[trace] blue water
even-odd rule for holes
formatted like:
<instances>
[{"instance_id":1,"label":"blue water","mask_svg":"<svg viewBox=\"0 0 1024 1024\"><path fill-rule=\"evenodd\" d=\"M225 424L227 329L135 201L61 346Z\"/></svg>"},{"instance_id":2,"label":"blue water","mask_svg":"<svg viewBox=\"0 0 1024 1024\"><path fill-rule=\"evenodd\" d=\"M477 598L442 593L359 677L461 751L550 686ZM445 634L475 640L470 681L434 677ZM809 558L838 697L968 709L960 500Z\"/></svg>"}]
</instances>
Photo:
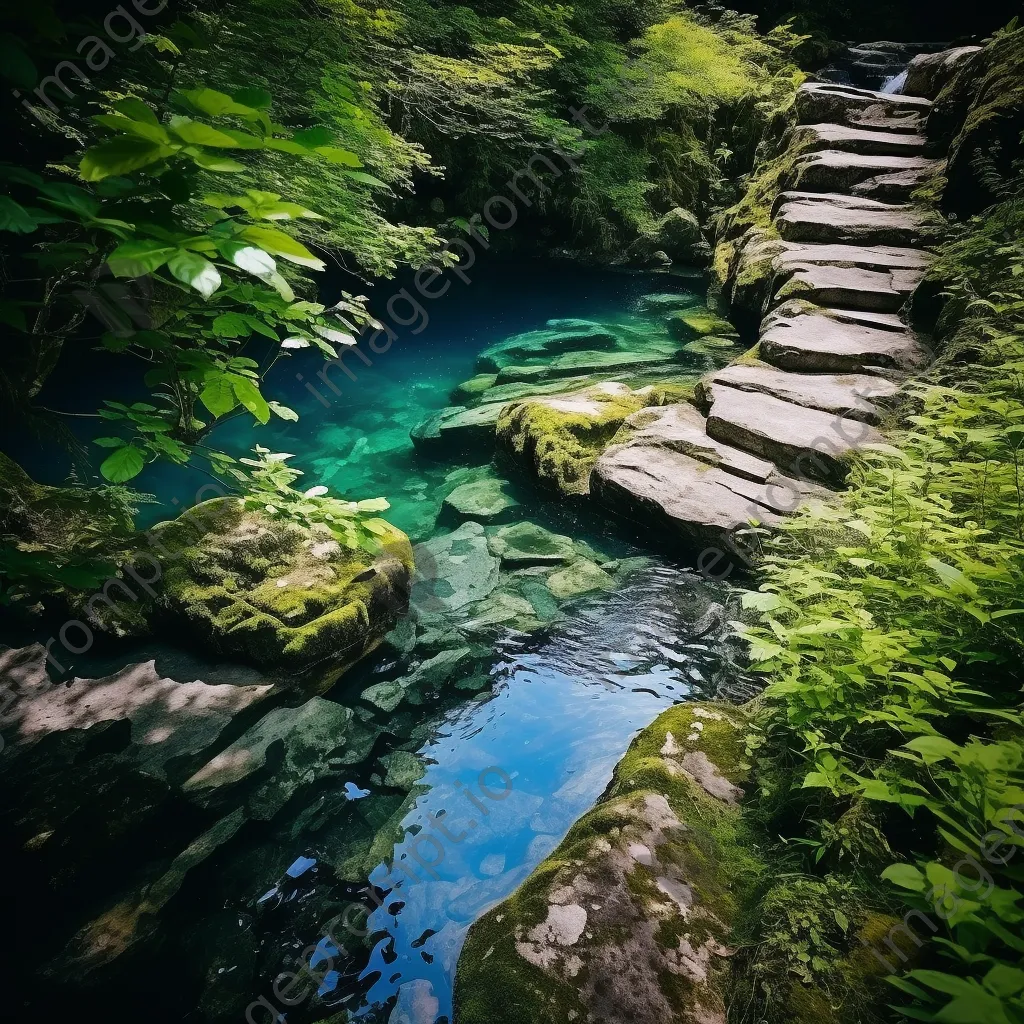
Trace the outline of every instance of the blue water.
<instances>
[{"instance_id":1,"label":"blue water","mask_svg":"<svg viewBox=\"0 0 1024 1024\"><path fill-rule=\"evenodd\" d=\"M732 597L680 565L637 548L606 522L525 489L521 516L593 544L601 559L637 559L616 590L580 598L530 635L505 626L489 631L483 692L450 690L422 705L385 716L358 703L362 689L405 673L422 655L394 640L345 676L327 697L355 707L376 736L366 761L320 780L269 824L243 832L194 886L198 902L181 901L160 927L181 957L160 963L161 972L188 978L205 1000L236 983L244 1001L268 994L274 977L304 949L318 947L309 963L324 978L318 993L283 1017L290 1024L320 1020L342 1009L368 1020L426 1024L452 1016L452 986L459 952L471 922L518 886L601 794L632 736L669 705L694 695L713 696L744 681L726 635ZM356 381L331 373L341 390L326 407L306 390L323 365L321 358L304 351L270 374L266 392L301 413L297 424L276 420L261 428L239 419L216 432L216 444L239 455L255 444L294 454L306 487L322 483L352 499L384 495L392 504L386 517L420 543L449 529L436 519L459 458L433 463L414 452L408 429L448 403L452 387L473 375L477 353L512 333L540 328L551 318L606 320L664 330L663 320L639 309L640 296L685 287L662 276L620 274L548 264L490 270L428 306L429 326L417 336L405 335L368 367L354 362ZM48 384L46 405L87 412L101 378L105 397L138 399L137 383L96 353L80 369ZM81 675L100 675L127 661L156 656L158 670L174 678L252 682L253 670L207 665L193 652L136 648L74 666ZM143 525L171 516L209 481L201 474L165 466L149 468L135 483L158 498L140 515ZM397 812L397 843L366 876L353 877L345 866L368 832L377 834ZM407 801L408 786L384 784L380 759L397 751L414 755L424 771ZM21 457L40 479L58 483L68 471L66 461L35 455L28 441ZM352 904L373 906L365 940L336 923ZM75 428L85 440L95 428L89 420L75 420ZM465 625L452 619L444 624L454 638ZM207 950L224 965L210 974Z\"/></svg>"}]
</instances>

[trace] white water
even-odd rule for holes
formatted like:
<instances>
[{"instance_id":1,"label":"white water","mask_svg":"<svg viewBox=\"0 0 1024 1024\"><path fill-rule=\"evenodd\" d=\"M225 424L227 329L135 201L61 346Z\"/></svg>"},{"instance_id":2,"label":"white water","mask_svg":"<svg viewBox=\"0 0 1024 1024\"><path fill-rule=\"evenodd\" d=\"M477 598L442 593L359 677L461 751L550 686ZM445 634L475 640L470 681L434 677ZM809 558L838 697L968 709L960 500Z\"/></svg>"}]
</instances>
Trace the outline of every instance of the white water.
<instances>
[{"instance_id":1,"label":"white water","mask_svg":"<svg viewBox=\"0 0 1024 1024\"><path fill-rule=\"evenodd\" d=\"M880 90L883 94L901 94L907 79L908 72L905 70L899 74L886 79Z\"/></svg>"}]
</instances>

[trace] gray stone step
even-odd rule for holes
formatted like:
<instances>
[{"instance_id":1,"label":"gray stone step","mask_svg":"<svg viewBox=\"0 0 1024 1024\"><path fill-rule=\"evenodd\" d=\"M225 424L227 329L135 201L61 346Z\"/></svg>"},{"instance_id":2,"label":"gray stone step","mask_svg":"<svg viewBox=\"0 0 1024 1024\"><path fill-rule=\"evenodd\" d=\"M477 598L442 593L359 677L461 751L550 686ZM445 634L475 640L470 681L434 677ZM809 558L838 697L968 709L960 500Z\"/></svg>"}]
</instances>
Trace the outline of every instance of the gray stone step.
<instances>
[{"instance_id":1,"label":"gray stone step","mask_svg":"<svg viewBox=\"0 0 1024 1024\"><path fill-rule=\"evenodd\" d=\"M946 160L929 161L930 168L916 168L873 176L858 183L850 190L854 195L892 203L902 203L912 200L914 192L930 178L944 170Z\"/></svg>"},{"instance_id":2,"label":"gray stone step","mask_svg":"<svg viewBox=\"0 0 1024 1024\"><path fill-rule=\"evenodd\" d=\"M831 486L841 486L849 469L844 457L866 444L882 442L882 435L870 424L835 413L808 408L764 393L741 390L711 383L705 390L710 406L707 421L707 430L710 437L773 461L786 476L820 481Z\"/></svg>"},{"instance_id":3,"label":"gray stone step","mask_svg":"<svg viewBox=\"0 0 1024 1024\"><path fill-rule=\"evenodd\" d=\"M739 391L763 394L808 408L870 423L880 422L880 412L874 401L891 397L898 389L896 384L881 377L862 374L807 374L788 372L758 361L733 364L700 381L697 386L697 400L707 410L713 402L713 389L729 387Z\"/></svg>"},{"instance_id":4,"label":"gray stone step","mask_svg":"<svg viewBox=\"0 0 1024 1024\"><path fill-rule=\"evenodd\" d=\"M722 545L724 562L715 571L728 569L728 563L747 562L747 553L757 545L748 532L751 520L765 526L774 526L809 501L819 500L829 493L812 482L784 476L772 462L708 437L705 418L689 404L641 410L626 421L632 431L625 442L613 445L600 456L591 475L591 495L606 508L623 517L659 528L696 543Z\"/></svg>"},{"instance_id":5,"label":"gray stone step","mask_svg":"<svg viewBox=\"0 0 1024 1024\"><path fill-rule=\"evenodd\" d=\"M921 129L924 119L932 105L930 101L919 97L885 94L869 90L823 82L803 84L796 94L795 105L800 124L840 123L860 128L915 132Z\"/></svg>"},{"instance_id":6,"label":"gray stone step","mask_svg":"<svg viewBox=\"0 0 1024 1024\"><path fill-rule=\"evenodd\" d=\"M831 123L798 126L794 131L792 143L811 147L815 150L831 150L870 155L916 156L922 154L926 143L925 135L918 132L899 133L888 131L866 129Z\"/></svg>"},{"instance_id":7,"label":"gray stone step","mask_svg":"<svg viewBox=\"0 0 1024 1024\"><path fill-rule=\"evenodd\" d=\"M920 246L939 236L946 224L941 217L908 205L888 205L858 197L851 199L828 193L815 197L813 193L783 193L783 200L775 217L775 228L786 241L838 243L854 243L908 247Z\"/></svg>"},{"instance_id":8,"label":"gray stone step","mask_svg":"<svg viewBox=\"0 0 1024 1024\"><path fill-rule=\"evenodd\" d=\"M893 183L892 192L908 190L923 182L942 167L943 162L922 157L870 156L833 150L827 150L810 154L796 164L794 187L807 191L850 192L879 199L884 197L869 190L871 186L858 191L855 186L871 183L871 179L900 175L900 181Z\"/></svg>"},{"instance_id":9,"label":"gray stone step","mask_svg":"<svg viewBox=\"0 0 1024 1024\"><path fill-rule=\"evenodd\" d=\"M908 372L922 368L931 360L930 352L895 315L842 309L822 309L806 302L790 301L777 308L763 321L758 348L761 359L783 370L799 372L862 373Z\"/></svg>"},{"instance_id":10,"label":"gray stone step","mask_svg":"<svg viewBox=\"0 0 1024 1024\"><path fill-rule=\"evenodd\" d=\"M930 254L922 250L903 247L880 245L859 245L836 243L823 244L783 242L784 247L775 258L775 268L778 273L793 269L802 264L848 265L867 269L882 270L906 269L924 271L930 265L932 258Z\"/></svg>"},{"instance_id":11,"label":"gray stone step","mask_svg":"<svg viewBox=\"0 0 1024 1024\"><path fill-rule=\"evenodd\" d=\"M790 274L777 290L773 298L773 304L779 304L795 297L820 306L893 313L903 308L910 295L924 277L925 270L897 268L882 270L846 265L819 264L793 260Z\"/></svg>"}]
</instances>

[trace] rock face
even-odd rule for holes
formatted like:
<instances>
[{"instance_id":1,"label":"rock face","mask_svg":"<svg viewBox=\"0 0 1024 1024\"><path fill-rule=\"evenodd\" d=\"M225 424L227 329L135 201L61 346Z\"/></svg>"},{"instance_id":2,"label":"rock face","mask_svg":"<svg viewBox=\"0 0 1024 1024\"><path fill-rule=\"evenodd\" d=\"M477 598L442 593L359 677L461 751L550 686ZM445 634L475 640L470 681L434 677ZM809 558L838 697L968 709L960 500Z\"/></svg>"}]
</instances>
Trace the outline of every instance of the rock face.
<instances>
[{"instance_id":1,"label":"rock face","mask_svg":"<svg viewBox=\"0 0 1024 1024\"><path fill-rule=\"evenodd\" d=\"M619 765L603 801L575 824L563 842L515 893L473 925L459 960L455 991L455 1018L464 1024L510 1024L514 1021L559 1024L574 1020L641 1021L645 1024L724 1024L730 933L737 907L763 868L744 848L745 831L737 808L746 776L743 761L744 718L737 709L725 705L692 703L669 709L637 737Z\"/></svg>"},{"instance_id":2,"label":"rock face","mask_svg":"<svg viewBox=\"0 0 1024 1024\"><path fill-rule=\"evenodd\" d=\"M160 628L183 629L213 651L271 669L298 673L315 672L329 682L378 643L406 606L413 563L410 544L402 532L390 529L376 555L344 550L325 528L321 534L245 509L237 499L213 499L154 529L153 538L165 566L153 617Z\"/></svg>"},{"instance_id":3,"label":"rock face","mask_svg":"<svg viewBox=\"0 0 1024 1024\"><path fill-rule=\"evenodd\" d=\"M982 49L978 46L964 46L931 54L920 54L913 58L908 66L904 89L908 94L925 97L934 100L959 69Z\"/></svg>"}]
</instances>

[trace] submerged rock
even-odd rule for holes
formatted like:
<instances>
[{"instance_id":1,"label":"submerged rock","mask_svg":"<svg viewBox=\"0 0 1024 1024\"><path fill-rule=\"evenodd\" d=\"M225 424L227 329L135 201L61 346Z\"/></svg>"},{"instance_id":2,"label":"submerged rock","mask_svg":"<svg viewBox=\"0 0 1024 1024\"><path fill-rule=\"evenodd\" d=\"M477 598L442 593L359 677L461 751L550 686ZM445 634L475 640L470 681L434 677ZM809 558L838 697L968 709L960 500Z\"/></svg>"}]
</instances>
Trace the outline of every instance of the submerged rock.
<instances>
[{"instance_id":1,"label":"submerged rock","mask_svg":"<svg viewBox=\"0 0 1024 1024\"><path fill-rule=\"evenodd\" d=\"M433 537L417 547L419 566L411 597L411 604L418 613L451 613L483 599L494 589L498 581L498 558L490 553L483 525L470 520L452 532Z\"/></svg>"},{"instance_id":2,"label":"submerged rock","mask_svg":"<svg viewBox=\"0 0 1024 1024\"><path fill-rule=\"evenodd\" d=\"M705 335L728 336L736 334L735 328L726 320L712 311L701 308L699 309L686 309L673 312L667 320L669 335L679 340L691 341Z\"/></svg>"},{"instance_id":3,"label":"submerged rock","mask_svg":"<svg viewBox=\"0 0 1024 1024\"><path fill-rule=\"evenodd\" d=\"M638 736L616 769L609 790L596 807L577 822L560 845L514 894L473 924L459 960L455 988L455 1016L463 1024L509 1024L520 1020L549 1024L600 1019L641 1024L724 1024L732 926L764 867L750 852L750 840L737 806L748 771L744 761L745 718L738 709L725 705L692 703L669 709Z\"/></svg>"},{"instance_id":4,"label":"submerged rock","mask_svg":"<svg viewBox=\"0 0 1024 1024\"><path fill-rule=\"evenodd\" d=\"M408 538L390 526L377 554L343 549L326 528L314 531L245 508L238 499L217 499L200 505L151 532L166 564L154 612L158 625L183 630L214 651L274 669L300 673L315 670L329 682L380 642L407 604L413 560Z\"/></svg>"},{"instance_id":5,"label":"submerged rock","mask_svg":"<svg viewBox=\"0 0 1024 1024\"><path fill-rule=\"evenodd\" d=\"M614 581L610 574L588 559L578 559L567 566L554 572L547 578L547 586L553 596L559 600L568 600L582 594L611 587Z\"/></svg>"},{"instance_id":6,"label":"submerged rock","mask_svg":"<svg viewBox=\"0 0 1024 1024\"><path fill-rule=\"evenodd\" d=\"M517 566L557 564L574 558L575 550L571 537L553 533L531 522L525 521L499 529L489 540L489 546L492 553L500 559L503 565Z\"/></svg>"},{"instance_id":7,"label":"submerged rock","mask_svg":"<svg viewBox=\"0 0 1024 1024\"><path fill-rule=\"evenodd\" d=\"M508 483L492 473L485 478L468 482L458 486L444 499L443 511L460 519L472 519L484 522L504 521L514 514L514 510L521 504L510 492L510 487Z\"/></svg>"}]
</instances>

